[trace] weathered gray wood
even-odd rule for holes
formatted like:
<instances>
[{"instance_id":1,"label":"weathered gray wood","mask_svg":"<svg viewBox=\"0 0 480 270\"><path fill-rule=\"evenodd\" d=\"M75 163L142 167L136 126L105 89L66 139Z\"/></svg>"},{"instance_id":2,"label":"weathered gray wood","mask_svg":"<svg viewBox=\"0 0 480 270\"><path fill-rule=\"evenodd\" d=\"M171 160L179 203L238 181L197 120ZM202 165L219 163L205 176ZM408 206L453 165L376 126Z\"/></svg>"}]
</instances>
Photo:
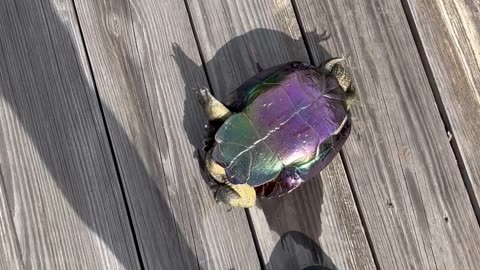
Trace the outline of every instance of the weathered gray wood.
<instances>
[{"instance_id":1,"label":"weathered gray wood","mask_svg":"<svg viewBox=\"0 0 480 270\"><path fill-rule=\"evenodd\" d=\"M408 5L419 39L422 45L422 52L426 59L431 72L430 76L440 96L445 111L451 126L451 132L462 158L463 164L468 175L468 187L474 196L474 206L478 218L480 218L480 162L480 148L478 144L480 140L480 133L478 129L480 125L480 62L480 2L474 0L456 1L408 0Z\"/></svg>"},{"instance_id":2,"label":"weathered gray wood","mask_svg":"<svg viewBox=\"0 0 480 270\"><path fill-rule=\"evenodd\" d=\"M381 269L477 269L480 264L480 231L477 222L432 94L400 1L381 0L377 1L317 1L297 0L301 20L307 31L326 31L332 37L321 44L336 55L346 55L361 99L353 109L354 127L352 134L345 147L346 164L351 176L353 186ZM325 57L317 48L316 41L308 39L316 61L321 62Z\"/></svg>"},{"instance_id":3,"label":"weathered gray wood","mask_svg":"<svg viewBox=\"0 0 480 270\"><path fill-rule=\"evenodd\" d=\"M0 165L0 269L24 269L21 258L18 241L14 227L13 221L8 204L6 195L2 170Z\"/></svg>"},{"instance_id":4,"label":"weathered gray wood","mask_svg":"<svg viewBox=\"0 0 480 270\"><path fill-rule=\"evenodd\" d=\"M0 0L0 161L2 172L0 201L2 216L10 216L11 222L2 223L0 226L10 226L18 238L9 251L11 263L18 263L17 268L34 269L140 269L125 206L108 143L96 96L84 57L73 7L69 1L57 2L34 0ZM1 269L14 269L14 266Z\"/></svg>"},{"instance_id":5,"label":"weathered gray wood","mask_svg":"<svg viewBox=\"0 0 480 270\"><path fill-rule=\"evenodd\" d=\"M200 59L184 2L175 0L159 1L154 0L140 1L80 1L75 1L102 104L132 215L136 235L146 269L259 269L259 264L252 237L244 211L236 210L227 213L228 208L218 205L214 202L212 193L204 182L194 152L201 145L203 124L205 120L193 94L193 89L184 86L198 86L207 84L204 72L179 58L180 47L198 63Z\"/></svg>"},{"instance_id":6,"label":"weathered gray wood","mask_svg":"<svg viewBox=\"0 0 480 270\"><path fill-rule=\"evenodd\" d=\"M315 179L290 194L279 199L260 202L258 208L252 209L250 213L263 260L268 269L299 269L310 264L319 263L329 266L336 266L340 269L375 269L373 259L364 233L341 161L338 157L321 175L322 179ZM283 0L249 1L201 1L189 0L188 2L194 25L206 63L206 70L212 85L212 89L218 97L223 97L257 72L256 63L265 68L288 61L297 60L308 61L308 57L290 1Z\"/></svg>"},{"instance_id":7,"label":"weathered gray wood","mask_svg":"<svg viewBox=\"0 0 480 270\"><path fill-rule=\"evenodd\" d=\"M317 263L336 269L375 269L373 258L365 236L352 195L348 181L338 181L346 178L340 159L338 158L321 173L321 177L316 177L297 190L286 196L276 199L267 200L260 202L260 208L256 208L251 211L258 239L263 249L267 263L267 269L300 269L308 264ZM295 232L302 232L303 237ZM317 244L309 243L309 239ZM292 245L293 241L297 245Z\"/></svg>"}]
</instances>

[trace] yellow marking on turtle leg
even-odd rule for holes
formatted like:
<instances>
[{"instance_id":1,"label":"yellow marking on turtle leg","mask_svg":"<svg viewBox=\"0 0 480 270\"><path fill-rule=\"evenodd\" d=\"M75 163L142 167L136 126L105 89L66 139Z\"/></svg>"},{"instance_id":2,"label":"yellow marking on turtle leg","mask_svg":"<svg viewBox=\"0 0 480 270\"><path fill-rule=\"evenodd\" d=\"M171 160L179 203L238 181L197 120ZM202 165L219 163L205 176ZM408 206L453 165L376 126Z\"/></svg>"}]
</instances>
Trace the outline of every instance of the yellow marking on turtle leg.
<instances>
[{"instance_id":1,"label":"yellow marking on turtle leg","mask_svg":"<svg viewBox=\"0 0 480 270\"><path fill-rule=\"evenodd\" d=\"M323 69L325 72L333 74L337 79L341 87L346 91L350 87L351 83L351 78L346 69L339 63L347 60L343 57L338 57L332 59L328 61L323 65Z\"/></svg>"},{"instance_id":2,"label":"yellow marking on turtle leg","mask_svg":"<svg viewBox=\"0 0 480 270\"><path fill-rule=\"evenodd\" d=\"M207 170L210 174L214 180L220 183L224 183L225 181L226 176L225 169L217 163L212 159L212 150L211 150L207 152L206 161L206 166Z\"/></svg>"},{"instance_id":3,"label":"yellow marking on turtle leg","mask_svg":"<svg viewBox=\"0 0 480 270\"><path fill-rule=\"evenodd\" d=\"M217 202L222 202L232 207L250 208L254 206L256 201L256 194L255 189L251 186L247 184L240 184L236 185L230 184L221 184L217 190L215 194L215 198Z\"/></svg>"},{"instance_id":4,"label":"yellow marking on turtle leg","mask_svg":"<svg viewBox=\"0 0 480 270\"><path fill-rule=\"evenodd\" d=\"M339 64L336 64L332 67L331 72L337 79L341 87L346 91L348 90L351 84L351 78L350 76L344 67Z\"/></svg>"},{"instance_id":5,"label":"yellow marking on turtle leg","mask_svg":"<svg viewBox=\"0 0 480 270\"><path fill-rule=\"evenodd\" d=\"M333 58L323 64L323 69L328 72L332 72L333 67L339 63L346 60L345 59L344 57L335 57L337 58Z\"/></svg>"},{"instance_id":6,"label":"yellow marking on turtle leg","mask_svg":"<svg viewBox=\"0 0 480 270\"><path fill-rule=\"evenodd\" d=\"M224 121L233 114L219 101L213 96L208 88L202 87L197 90L197 95L199 103L203 106L205 112L206 112L208 120L213 121L218 121L216 120Z\"/></svg>"},{"instance_id":7,"label":"yellow marking on turtle leg","mask_svg":"<svg viewBox=\"0 0 480 270\"><path fill-rule=\"evenodd\" d=\"M342 57L334 58L330 60L324 64L324 70L331 73L336 77L339 84L346 92L346 99L347 109L348 111L358 98L356 91L352 84L352 80L350 75L344 67L340 63L346 59Z\"/></svg>"}]
</instances>

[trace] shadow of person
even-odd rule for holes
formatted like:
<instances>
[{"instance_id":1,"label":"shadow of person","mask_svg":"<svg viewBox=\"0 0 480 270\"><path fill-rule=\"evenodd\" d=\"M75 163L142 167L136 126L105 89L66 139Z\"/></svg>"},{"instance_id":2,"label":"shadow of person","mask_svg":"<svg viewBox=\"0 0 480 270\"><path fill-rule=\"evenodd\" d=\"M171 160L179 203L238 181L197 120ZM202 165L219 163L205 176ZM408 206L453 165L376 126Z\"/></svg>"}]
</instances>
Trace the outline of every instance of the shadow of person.
<instances>
[{"instance_id":1,"label":"shadow of person","mask_svg":"<svg viewBox=\"0 0 480 270\"><path fill-rule=\"evenodd\" d=\"M266 264L266 269L284 269L301 270L305 269L316 270L335 270L337 269L331 260L314 241L304 234L296 231L290 231L283 234L273 250L269 260Z\"/></svg>"},{"instance_id":2,"label":"shadow of person","mask_svg":"<svg viewBox=\"0 0 480 270\"><path fill-rule=\"evenodd\" d=\"M162 191L163 187L149 171L114 113L97 97L83 51L78 51L78 46L50 1L17 0L0 2L0 101L7 106L0 110L2 149L0 154L4 171L4 184L10 209L15 216L16 229L20 230L21 252L28 255L26 265L51 261L50 269L95 269L104 268L141 269L142 260L148 269L199 269L197 258L180 232ZM152 218L148 225L140 212L133 211L130 225L127 215L126 199L129 195L123 196L119 176L123 179L123 184L150 193L149 205L140 198L129 198L129 209L155 208L159 222ZM128 156L129 168L135 168L135 177L125 177L124 167L116 174L112 150L122 151L123 155ZM109 146L101 110L108 125L108 130L118 143L113 149ZM118 261L113 260L100 247L105 245ZM62 192L60 197L51 186L51 181ZM99 237L100 241L84 230L83 226ZM149 256L154 260L149 266L144 258ZM136 240L132 230L142 237Z\"/></svg>"},{"instance_id":3,"label":"shadow of person","mask_svg":"<svg viewBox=\"0 0 480 270\"><path fill-rule=\"evenodd\" d=\"M289 61L300 61L309 62L303 39L294 39L282 32L268 29L256 29L232 39L222 46L203 66L199 66L186 55L179 46L173 45L174 58L187 83L193 69L205 70L209 79L209 86L216 97L222 101L225 97L242 83L258 72L259 65L264 69ZM299 188L286 196L273 199L257 201L257 206L263 209L269 227L279 235L284 235L286 220L280 220L284 217L289 217L288 231L293 229L305 232L314 239L318 239L321 234L321 223L320 214L323 201L323 187L320 175L304 184ZM314 44L318 44L316 51L323 62L332 57L320 44L330 38L326 32L319 34L312 32L307 32L304 37ZM195 129L190 126L195 116L185 112L184 119L184 126L191 144L197 149L202 148L201 139L196 132L190 132ZM196 101L195 90L199 85L187 85L185 86L186 102ZM302 216L303 212L298 210L309 208L311 212L316 214L307 220ZM314 207L305 204L315 202ZM260 42L265 40L269 42ZM280 47L284 48L283 52Z\"/></svg>"}]
</instances>

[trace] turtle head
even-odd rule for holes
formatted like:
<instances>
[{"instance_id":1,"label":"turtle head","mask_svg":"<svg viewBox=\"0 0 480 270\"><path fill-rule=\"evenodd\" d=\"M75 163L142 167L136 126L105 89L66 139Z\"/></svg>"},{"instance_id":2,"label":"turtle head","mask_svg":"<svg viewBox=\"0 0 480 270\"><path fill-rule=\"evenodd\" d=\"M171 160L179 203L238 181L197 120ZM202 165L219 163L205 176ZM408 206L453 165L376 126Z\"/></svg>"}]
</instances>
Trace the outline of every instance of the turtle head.
<instances>
[{"instance_id":1,"label":"turtle head","mask_svg":"<svg viewBox=\"0 0 480 270\"><path fill-rule=\"evenodd\" d=\"M346 60L344 57L337 57L326 61L323 65L320 66L320 69L325 73L334 75L337 79L341 87L346 91L350 87L351 83L351 77L350 75L344 67L344 66L340 64L342 62Z\"/></svg>"},{"instance_id":2,"label":"turtle head","mask_svg":"<svg viewBox=\"0 0 480 270\"><path fill-rule=\"evenodd\" d=\"M335 76L340 86L345 90L346 96L347 110L349 110L351 106L356 101L357 97L355 88L352 84L352 80L350 75L344 66L339 63L345 61L345 57L337 57L326 61L325 63L320 66L320 68L324 73L331 74Z\"/></svg>"}]
</instances>

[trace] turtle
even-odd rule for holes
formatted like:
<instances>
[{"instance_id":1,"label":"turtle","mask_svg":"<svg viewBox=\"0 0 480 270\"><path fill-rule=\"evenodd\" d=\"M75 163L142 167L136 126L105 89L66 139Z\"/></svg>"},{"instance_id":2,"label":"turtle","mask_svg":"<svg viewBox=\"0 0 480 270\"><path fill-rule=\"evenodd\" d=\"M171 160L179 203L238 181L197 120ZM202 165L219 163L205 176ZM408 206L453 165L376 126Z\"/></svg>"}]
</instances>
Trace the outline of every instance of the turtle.
<instances>
[{"instance_id":1,"label":"turtle","mask_svg":"<svg viewBox=\"0 0 480 270\"><path fill-rule=\"evenodd\" d=\"M299 61L284 63L262 71L246 81L229 95L224 104L216 99L207 87L196 88L197 98L208 119L204 141L204 149L205 169L209 179L216 185L215 199L232 207L250 208L256 204L257 197L264 198L280 197L299 187L303 183L316 175L330 163L340 150L348 137L352 126L350 113L350 109L356 98L356 91L351 82L351 77L341 62L345 60L341 57L333 58L318 66Z\"/></svg>"}]
</instances>

